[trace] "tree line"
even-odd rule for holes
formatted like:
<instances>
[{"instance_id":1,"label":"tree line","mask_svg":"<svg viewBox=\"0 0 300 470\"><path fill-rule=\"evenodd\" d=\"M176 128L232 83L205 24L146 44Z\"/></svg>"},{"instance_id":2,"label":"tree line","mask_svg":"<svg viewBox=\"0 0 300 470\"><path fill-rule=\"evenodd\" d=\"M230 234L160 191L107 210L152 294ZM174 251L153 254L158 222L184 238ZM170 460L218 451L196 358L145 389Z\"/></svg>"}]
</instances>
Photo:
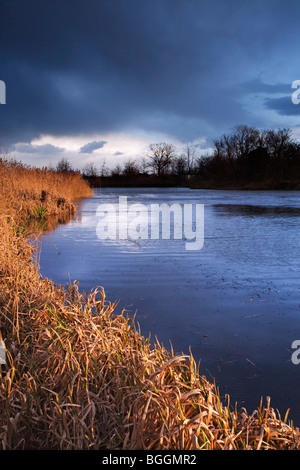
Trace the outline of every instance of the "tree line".
<instances>
[{"instance_id":1,"label":"tree line","mask_svg":"<svg viewBox=\"0 0 300 470\"><path fill-rule=\"evenodd\" d=\"M268 182L275 185L282 184L294 181L300 183L300 143L292 139L292 134L291 130L286 128L275 130L259 130L253 127L245 126L236 126L230 134L225 134L219 139L214 141L214 153L210 160L204 159L201 164L200 172L204 178L212 177L217 181L230 181L243 183L252 182Z\"/></svg>"},{"instance_id":2,"label":"tree line","mask_svg":"<svg viewBox=\"0 0 300 470\"><path fill-rule=\"evenodd\" d=\"M139 175L153 175L160 177L175 175L179 176L194 173L195 168L200 161L201 157L197 155L198 145L187 144L183 149L180 154L174 145L166 143L156 143L150 145L147 152L138 160L129 159L122 164L118 163L112 170L108 170L105 160L99 168L94 163L90 162L83 167L83 174L87 177L118 177L120 176L131 177Z\"/></svg>"},{"instance_id":3,"label":"tree line","mask_svg":"<svg viewBox=\"0 0 300 470\"><path fill-rule=\"evenodd\" d=\"M231 132L220 137L212 142L212 153L208 155L201 154L201 148L197 145L187 144L179 151L173 144L163 143L151 144L145 154L138 160L127 160L123 165L117 164L114 169L108 170L105 160L99 168L93 163L88 163L82 170L83 176L95 184L122 184L149 183L153 182L157 183L184 184L188 181L195 186L247 185L252 183L261 183L271 187L300 185L300 143L294 140L290 129L260 130L250 126L240 125L234 127ZM70 163L64 159L57 164L58 171L71 171Z\"/></svg>"}]
</instances>

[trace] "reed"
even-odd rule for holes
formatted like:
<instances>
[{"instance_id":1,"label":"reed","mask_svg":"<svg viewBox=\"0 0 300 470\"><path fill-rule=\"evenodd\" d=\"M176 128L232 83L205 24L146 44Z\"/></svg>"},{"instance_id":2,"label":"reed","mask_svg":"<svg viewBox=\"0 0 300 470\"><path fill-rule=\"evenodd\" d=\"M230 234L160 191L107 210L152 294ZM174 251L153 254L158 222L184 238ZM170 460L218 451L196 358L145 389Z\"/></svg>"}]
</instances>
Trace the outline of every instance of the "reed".
<instances>
[{"instance_id":1,"label":"reed","mask_svg":"<svg viewBox=\"0 0 300 470\"><path fill-rule=\"evenodd\" d=\"M0 252L0 329L6 348L7 365L0 365L0 449L123 449L180 450L300 449L299 432L288 419L288 415L282 418L271 406L269 398L259 403L257 409L250 413L227 400L222 403L217 387L201 375L192 355L178 355L157 342L152 346L150 339L142 336L134 317L129 318L124 310L119 316L114 313L116 305L106 299L104 289L100 286L88 292L81 292L76 281L65 288L41 276L35 255L35 245L30 243L25 231L20 230L20 222L31 217L37 206L47 209L43 217L60 211L71 210L74 199L88 195L90 191L78 174L60 175L52 171L26 168L14 162L0 161L0 182L1 214L0 237L2 248ZM58 204L58 199L64 199L65 204Z\"/></svg>"},{"instance_id":2,"label":"reed","mask_svg":"<svg viewBox=\"0 0 300 470\"><path fill-rule=\"evenodd\" d=\"M91 195L91 188L78 171L60 172L46 168L33 168L22 164L13 159L3 156L0 160L0 198L2 203L1 212L16 216L18 220L26 220L31 217L39 217L47 213L53 215L74 212L74 201Z\"/></svg>"}]
</instances>

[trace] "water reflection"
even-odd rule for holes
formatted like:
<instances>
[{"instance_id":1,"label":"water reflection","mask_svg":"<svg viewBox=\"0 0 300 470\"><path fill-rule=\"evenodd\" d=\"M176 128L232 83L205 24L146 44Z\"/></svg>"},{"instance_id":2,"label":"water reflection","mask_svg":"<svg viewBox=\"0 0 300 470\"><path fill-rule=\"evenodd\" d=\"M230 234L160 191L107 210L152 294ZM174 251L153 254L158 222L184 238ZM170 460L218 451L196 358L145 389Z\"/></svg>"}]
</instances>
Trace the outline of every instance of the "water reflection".
<instances>
[{"instance_id":1,"label":"water reflection","mask_svg":"<svg viewBox=\"0 0 300 470\"><path fill-rule=\"evenodd\" d=\"M44 232L51 231L55 229L59 226L62 225L66 225L70 223L71 221L75 221L80 224L82 218L81 214L75 214L77 213L73 214L66 214L58 216L51 216L47 217L45 221L43 223L42 228Z\"/></svg>"},{"instance_id":2,"label":"water reflection","mask_svg":"<svg viewBox=\"0 0 300 470\"><path fill-rule=\"evenodd\" d=\"M80 223L82 219L82 215L79 213L72 214L68 213L57 215L48 215L44 217L38 218L32 217L26 220L26 222L23 227L23 230L30 234L43 232L44 233L51 232L56 229L60 226L69 224L71 221L75 221L78 223Z\"/></svg>"}]
</instances>

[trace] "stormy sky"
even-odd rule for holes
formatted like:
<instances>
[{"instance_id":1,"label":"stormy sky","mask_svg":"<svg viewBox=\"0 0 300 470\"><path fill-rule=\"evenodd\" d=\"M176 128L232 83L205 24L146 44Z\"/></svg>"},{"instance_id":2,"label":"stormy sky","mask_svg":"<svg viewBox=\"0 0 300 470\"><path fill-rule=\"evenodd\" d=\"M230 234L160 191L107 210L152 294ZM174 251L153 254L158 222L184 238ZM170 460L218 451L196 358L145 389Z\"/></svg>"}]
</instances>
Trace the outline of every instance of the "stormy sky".
<instances>
[{"instance_id":1,"label":"stormy sky","mask_svg":"<svg viewBox=\"0 0 300 470\"><path fill-rule=\"evenodd\" d=\"M199 144L199 151L208 152L214 140L239 123L262 128L290 127L296 138L300 137L300 106L292 103L292 82L300 79L299 55L300 35L300 1L292 0L87 0L0 0L0 79L6 83L6 104L0 104L0 143L18 159L33 165L55 165L64 156L76 168L81 168L88 162L112 166L129 158L140 158L150 143L165 141L180 146L188 142Z\"/></svg>"}]
</instances>

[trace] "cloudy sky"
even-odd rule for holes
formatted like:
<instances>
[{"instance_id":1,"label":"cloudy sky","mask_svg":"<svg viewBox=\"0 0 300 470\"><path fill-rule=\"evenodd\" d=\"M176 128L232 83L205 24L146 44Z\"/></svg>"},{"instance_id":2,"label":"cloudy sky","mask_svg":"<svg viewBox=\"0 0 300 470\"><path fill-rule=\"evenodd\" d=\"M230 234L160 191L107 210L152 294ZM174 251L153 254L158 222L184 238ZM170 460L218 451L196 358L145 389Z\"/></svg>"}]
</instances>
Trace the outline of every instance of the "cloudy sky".
<instances>
[{"instance_id":1,"label":"cloudy sky","mask_svg":"<svg viewBox=\"0 0 300 470\"><path fill-rule=\"evenodd\" d=\"M0 143L18 159L32 165L55 165L63 157L68 158L74 168L81 168L88 162L111 167L128 159L142 156L150 143L165 141L180 146L188 142L198 143L204 154L211 146L212 141L238 124L247 124L262 128L290 127L296 138L300 137L300 105L292 104L292 82L300 79L299 53L300 37L300 2L296 0L43 0L0 0L0 79L6 83L6 105L0 105Z\"/></svg>"}]
</instances>

